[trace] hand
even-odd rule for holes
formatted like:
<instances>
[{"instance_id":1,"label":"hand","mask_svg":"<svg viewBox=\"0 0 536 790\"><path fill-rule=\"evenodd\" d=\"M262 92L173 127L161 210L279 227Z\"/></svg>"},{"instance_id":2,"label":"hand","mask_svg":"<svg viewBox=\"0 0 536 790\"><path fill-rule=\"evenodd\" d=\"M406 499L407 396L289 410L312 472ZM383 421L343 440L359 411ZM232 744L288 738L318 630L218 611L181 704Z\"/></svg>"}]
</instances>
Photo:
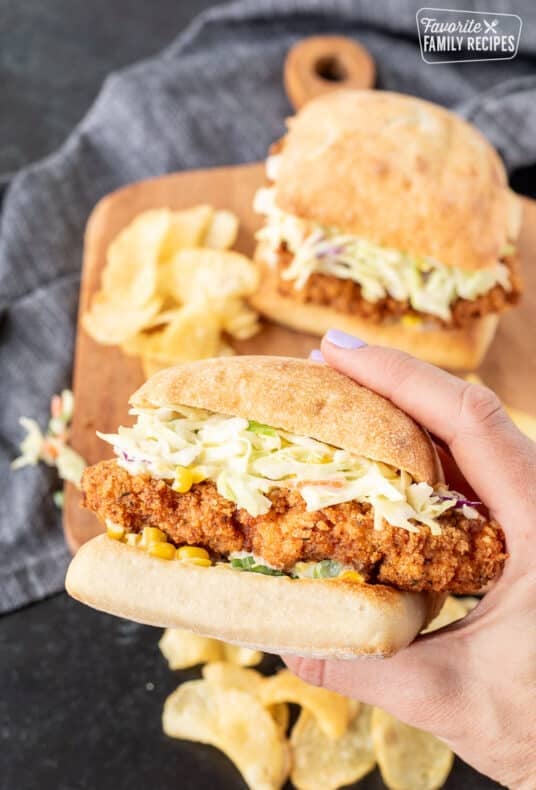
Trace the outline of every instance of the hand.
<instances>
[{"instance_id":1,"label":"hand","mask_svg":"<svg viewBox=\"0 0 536 790\"><path fill-rule=\"evenodd\" d=\"M419 639L395 656L385 660L324 661L284 657L290 669L306 681L383 708L406 723L433 733L476 769L515 790L533 790L536 786L536 446L513 425L495 394L485 387L467 383L448 373L395 350L371 346L356 347L357 340L331 331L322 342L322 353L326 363L393 402L445 443L466 480L503 528L510 556L500 579L482 601L463 621Z\"/></svg>"}]
</instances>

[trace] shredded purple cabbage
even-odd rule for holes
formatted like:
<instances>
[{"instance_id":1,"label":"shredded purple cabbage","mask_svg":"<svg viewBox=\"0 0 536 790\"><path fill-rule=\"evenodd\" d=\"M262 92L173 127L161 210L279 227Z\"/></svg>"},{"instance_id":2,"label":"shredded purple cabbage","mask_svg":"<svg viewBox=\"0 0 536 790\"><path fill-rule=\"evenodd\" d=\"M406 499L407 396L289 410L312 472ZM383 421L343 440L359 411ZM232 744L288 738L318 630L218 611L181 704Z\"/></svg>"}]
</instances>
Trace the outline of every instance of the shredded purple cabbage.
<instances>
[{"instance_id":1,"label":"shredded purple cabbage","mask_svg":"<svg viewBox=\"0 0 536 790\"><path fill-rule=\"evenodd\" d=\"M340 256L344 251L344 246L339 244L340 245L335 245L328 247L321 251L317 252L316 257L320 259L327 257L333 257Z\"/></svg>"},{"instance_id":2,"label":"shredded purple cabbage","mask_svg":"<svg viewBox=\"0 0 536 790\"><path fill-rule=\"evenodd\" d=\"M469 500L464 498L445 495L439 495L438 498L444 501L454 501L455 503L454 508L460 508L464 506L471 506L473 507L482 505L482 502L478 500Z\"/></svg>"}]
</instances>

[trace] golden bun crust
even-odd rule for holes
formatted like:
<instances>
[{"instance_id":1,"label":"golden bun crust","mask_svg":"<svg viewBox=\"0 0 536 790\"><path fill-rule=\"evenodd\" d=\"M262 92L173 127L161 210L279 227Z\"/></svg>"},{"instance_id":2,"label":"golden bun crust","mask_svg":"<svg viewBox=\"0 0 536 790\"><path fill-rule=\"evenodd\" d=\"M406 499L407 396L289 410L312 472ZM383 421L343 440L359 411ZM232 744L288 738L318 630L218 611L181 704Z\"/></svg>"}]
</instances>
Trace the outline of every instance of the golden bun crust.
<instances>
[{"instance_id":1,"label":"golden bun crust","mask_svg":"<svg viewBox=\"0 0 536 790\"><path fill-rule=\"evenodd\" d=\"M401 324L376 324L360 316L341 312L327 306L301 303L280 295L277 286L277 272L263 260L265 254L262 245L259 245L255 256L261 273L261 280L257 291L249 300L255 309L273 321L297 330L321 336L330 328L334 327L359 337L368 343L398 348L435 365L453 369L475 369L480 365L494 337L499 319L498 314L490 314L476 321L469 327L461 329L441 329L422 330L417 327L406 327Z\"/></svg>"},{"instance_id":2,"label":"golden bun crust","mask_svg":"<svg viewBox=\"0 0 536 790\"><path fill-rule=\"evenodd\" d=\"M427 433L389 401L352 381L340 373L324 365L301 359L258 355L217 358L187 363L155 373L129 400L135 406L144 407L184 405L253 420L300 435L304 435L407 471L417 480L433 484L442 478L441 467L434 447Z\"/></svg>"},{"instance_id":3,"label":"golden bun crust","mask_svg":"<svg viewBox=\"0 0 536 790\"><path fill-rule=\"evenodd\" d=\"M72 597L96 609L152 626L185 628L201 634L269 652L324 658L349 658L366 655L379 657L390 656L410 643L440 609L444 595L400 592L388 587L319 580L294 580L287 577L272 577L233 570L224 566L205 568L154 558L142 550L112 540L103 535L86 542L71 561L66 578L66 590Z\"/></svg>"},{"instance_id":4,"label":"golden bun crust","mask_svg":"<svg viewBox=\"0 0 536 790\"><path fill-rule=\"evenodd\" d=\"M306 104L288 123L276 186L276 204L286 212L324 225L333 226L381 245L435 258L446 265L475 270L496 265L511 230L516 227L511 204L519 202L509 189L505 169L496 151L477 129L442 107L410 96L383 91L342 90L328 93Z\"/></svg>"}]
</instances>

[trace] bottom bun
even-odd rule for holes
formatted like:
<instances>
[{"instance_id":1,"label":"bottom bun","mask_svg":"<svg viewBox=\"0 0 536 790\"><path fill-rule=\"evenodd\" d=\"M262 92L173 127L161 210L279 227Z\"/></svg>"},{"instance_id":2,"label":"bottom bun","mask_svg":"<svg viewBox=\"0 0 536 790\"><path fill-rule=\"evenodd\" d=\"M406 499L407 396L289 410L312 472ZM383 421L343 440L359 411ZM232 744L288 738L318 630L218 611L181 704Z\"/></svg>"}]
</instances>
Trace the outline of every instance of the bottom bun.
<instances>
[{"instance_id":1,"label":"bottom bun","mask_svg":"<svg viewBox=\"0 0 536 790\"><path fill-rule=\"evenodd\" d=\"M226 565L218 565L207 568L154 558L141 549L118 542L103 535L91 540L80 549L70 564L66 579L66 589L72 597L94 608L138 622L155 626L185 628L200 634L268 652L320 658L350 658L363 655L386 657L407 646L437 613L445 597L437 594L401 592L389 587L332 580L291 579L285 576L276 577L235 570Z\"/></svg>"},{"instance_id":2,"label":"bottom bun","mask_svg":"<svg viewBox=\"0 0 536 790\"><path fill-rule=\"evenodd\" d=\"M360 316L341 312L326 306L300 302L280 295L278 291L278 277L276 271L263 261L263 252L261 244L256 253L256 258L261 274L261 282L258 290L250 299L252 306L271 320L297 330L321 336L330 328L334 327L359 337L368 343L398 348L426 361L444 367L459 369L472 369L478 367L494 337L499 319L498 314L490 314L475 320L470 326L460 329L447 329L437 328L424 330L417 327L407 327L400 323L386 324L376 324Z\"/></svg>"}]
</instances>

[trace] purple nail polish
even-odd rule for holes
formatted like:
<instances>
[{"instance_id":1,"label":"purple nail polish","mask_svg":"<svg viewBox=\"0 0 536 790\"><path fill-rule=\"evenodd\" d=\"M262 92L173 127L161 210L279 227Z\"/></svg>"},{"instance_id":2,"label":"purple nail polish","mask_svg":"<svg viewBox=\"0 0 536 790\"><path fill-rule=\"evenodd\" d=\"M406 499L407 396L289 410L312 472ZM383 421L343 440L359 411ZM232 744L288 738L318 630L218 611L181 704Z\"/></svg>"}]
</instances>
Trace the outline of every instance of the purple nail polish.
<instances>
[{"instance_id":1,"label":"purple nail polish","mask_svg":"<svg viewBox=\"0 0 536 790\"><path fill-rule=\"evenodd\" d=\"M358 349L367 345L363 340L337 329L329 329L325 336L325 339L332 344L341 349L350 350Z\"/></svg>"},{"instance_id":2,"label":"purple nail polish","mask_svg":"<svg viewBox=\"0 0 536 790\"><path fill-rule=\"evenodd\" d=\"M319 349L316 349L312 350L308 358L312 361L324 363L325 361L322 353Z\"/></svg>"}]
</instances>

